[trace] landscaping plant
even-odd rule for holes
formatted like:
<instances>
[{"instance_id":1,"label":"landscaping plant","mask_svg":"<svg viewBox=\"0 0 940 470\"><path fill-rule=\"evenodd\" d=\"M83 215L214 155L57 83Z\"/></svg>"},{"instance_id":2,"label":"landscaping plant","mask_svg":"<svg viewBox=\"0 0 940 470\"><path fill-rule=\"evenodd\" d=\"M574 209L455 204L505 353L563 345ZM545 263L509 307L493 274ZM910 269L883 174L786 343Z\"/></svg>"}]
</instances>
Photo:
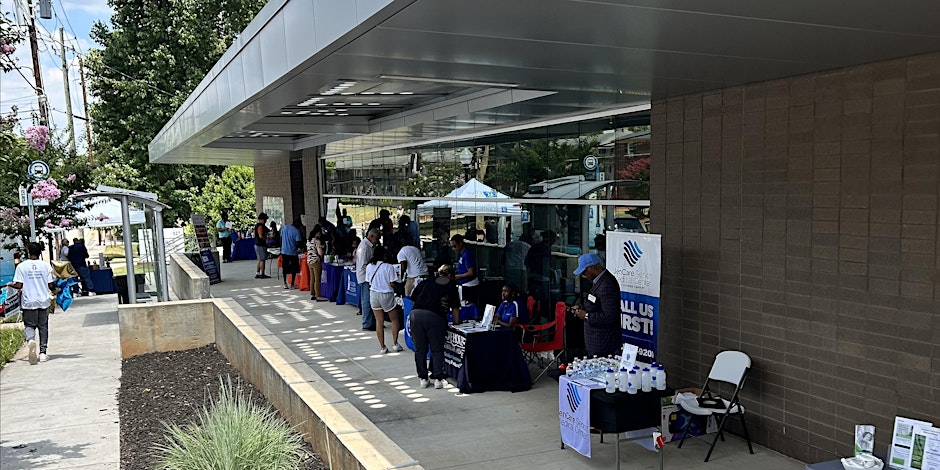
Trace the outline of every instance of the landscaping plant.
<instances>
[{"instance_id":1,"label":"landscaping plant","mask_svg":"<svg viewBox=\"0 0 940 470\"><path fill-rule=\"evenodd\" d=\"M23 344L25 340L25 334L23 330L16 328L5 328L0 330L0 369L2 369L8 361L12 358L15 353Z\"/></svg>"},{"instance_id":2,"label":"landscaping plant","mask_svg":"<svg viewBox=\"0 0 940 470\"><path fill-rule=\"evenodd\" d=\"M230 377L226 380L220 379L219 398L199 411L197 422L183 426L164 424L167 431L164 443L156 445L154 449L158 456L158 469L165 470L251 470L300 469L303 461L302 440L274 410L254 403L248 394L232 384Z\"/></svg>"}]
</instances>

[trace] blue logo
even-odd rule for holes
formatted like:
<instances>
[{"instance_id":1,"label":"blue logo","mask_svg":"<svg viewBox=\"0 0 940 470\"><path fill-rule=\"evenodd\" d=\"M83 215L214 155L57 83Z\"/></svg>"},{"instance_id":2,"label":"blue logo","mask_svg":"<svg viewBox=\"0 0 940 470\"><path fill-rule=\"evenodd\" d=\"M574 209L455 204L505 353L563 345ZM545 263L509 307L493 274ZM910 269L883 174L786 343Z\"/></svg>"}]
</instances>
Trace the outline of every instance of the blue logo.
<instances>
[{"instance_id":1,"label":"blue logo","mask_svg":"<svg viewBox=\"0 0 940 470\"><path fill-rule=\"evenodd\" d=\"M643 254L643 252L635 241L629 240L624 243L624 251L623 255L630 267L632 267L636 265Z\"/></svg>"},{"instance_id":2,"label":"blue logo","mask_svg":"<svg viewBox=\"0 0 940 470\"><path fill-rule=\"evenodd\" d=\"M568 383L567 398L572 412L575 412L580 405L582 401L579 392L578 387L571 383Z\"/></svg>"}]
</instances>

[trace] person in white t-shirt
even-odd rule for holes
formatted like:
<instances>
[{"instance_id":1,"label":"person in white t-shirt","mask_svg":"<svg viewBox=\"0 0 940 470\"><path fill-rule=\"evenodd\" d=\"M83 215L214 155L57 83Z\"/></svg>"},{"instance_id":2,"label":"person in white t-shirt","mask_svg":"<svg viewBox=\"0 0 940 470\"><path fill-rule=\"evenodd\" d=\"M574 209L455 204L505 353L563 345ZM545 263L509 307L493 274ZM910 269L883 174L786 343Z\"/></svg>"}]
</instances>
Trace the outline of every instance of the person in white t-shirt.
<instances>
[{"instance_id":1,"label":"person in white t-shirt","mask_svg":"<svg viewBox=\"0 0 940 470\"><path fill-rule=\"evenodd\" d=\"M400 352L404 348L398 343L399 333L399 308L396 302L394 286L399 280L395 267L395 258L382 246L377 246L374 251L369 263L366 267L366 279L369 284L369 293L371 306L375 317L376 332L380 347L380 353L384 354L389 351L385 344L384 331L384 317L387 312L392 325L392 335L394 343L394 350Z\"/></svg>"},{"instance_id":2,"label":"person in white t-shirt","mask_svg":"<svg viewBox=\"0 0 940 470\"><path fill-rule=\"evenodd\" d=\"M38 362L45 362L47 358L48 326L50 295L50 291L54 290L55 277L49 263L40 260L42 249L38 243L29 243L27 247L29 259L17 265L12 282L6 285L21 290L21 310L24 323L30 364L36 364L37 358L36 328L39 330L39 346Z\"/></svg>"},{"instance_id":3,"label":"person in white t-shirt","mask_svg":"<svg viewBox=\"0 0 940 470\"><path fill-rule=\"evenodd\" d=\"M428 276L428 270L423 258L421 252L417 247L409 245L405 245L399 251L397 255L397 260L401 266L401 271L405 277L405 287L404 285L405 296L410 297L416 285L424 278Z\"/></svg>"}]
</instances>

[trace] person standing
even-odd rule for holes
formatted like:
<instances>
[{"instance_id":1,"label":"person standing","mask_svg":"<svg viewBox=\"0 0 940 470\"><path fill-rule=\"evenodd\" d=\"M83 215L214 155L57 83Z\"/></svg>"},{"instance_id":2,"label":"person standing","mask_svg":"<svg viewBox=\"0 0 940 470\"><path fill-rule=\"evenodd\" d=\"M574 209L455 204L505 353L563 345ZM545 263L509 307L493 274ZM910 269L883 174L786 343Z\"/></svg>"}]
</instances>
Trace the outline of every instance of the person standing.
<instances>
[{"instance_id":1,"label":"person standing","mask_svg":"<svg viewBox=\"0 0 940 470\"><path fill-rule=\"evenodd\" d=\"M58 261L69 261L68 257L69 249L69 242L67 238L63 238L59 252Z\"/></svg>"},{"instance_id":2,"label":"person standing","mask_svg":"<svg viewBox=\"0 0 940 470\"><path fill-rule=\"evenodd\" d=\"M297 289L296 283L300 270L298 245L302 244L302 235L298 228L301 225L299 217L295 217L292 225L286 225L282 228L281 235L281 246L282 266L285 284L283 289Z\"/></svg>"},{"instance_id":3,"label":"person standing","mask_svg":"<svg viewBox=\"0 0 940 470\"><path fill-rule=\"evenodd\" d=\"M605 268L597 254L591 253L579 256L578 266L573 273L593 282L583 303L575 309L575 315L584 321L584 336L585 346L589 355L596 355L601 357L611 354L618 354L622 347L620 296L620 288L617 279Z\"/></svg>"},{"instance_id":4,"label":"person standing","mask_svg":"<svg viewBox=\"0 0 940 470\"><path fill-rule=\"evenodd\" d=\"M231 251L232 245L231 232L232 224L228 219L228 215L227 211L222 211L220 220L216 223L216 228L223 250L222 255L223 263L231 262Z\"/></svg>"},{"instance_id":5,"label":"person standing","mask_svg":"<svg viewBox=\"0 0 940 470\"><path fill-rule=\"evenodd\" d=\"M88 296L90 291L94 291L94 287L86 261L89 256L83 239L73 238L73 245L69 248L68 259L79 275L82 286L81 296Z\"/></svg>"},{"instance_id":6,"label":"person standing","mask_svg":"<svg viewBox=\"0 0 940 470\"><path fill-rule=\"evenodd\" d=\"M456 279L461 289L461 299L466 302L477 305L477 293L480 282L477 273L477 268L474 255L471 249L466 245L464 237L460 233L451 237L450 245L457 254L458 258Z\"/></svg>"},{"instance_id":7,"label":"person standing","mask_svg":"<svg viewBox=\"0 0 940 470\"><path fill-rule=\"evenodd\" d=\"M508 283L516 286L523 292L527 291L526 265L525 264L526 257L532 245L526 242L527 237L524 233L518 239L507 244L505 249L506 269L506 279Z\"/></svg>"},{"instance_id":8,"label":"person standing","mask_svg":"<svg viewBox=\"0 0 940 470\"><path fill-rule=\"evenodd\" d=\"M323 244L321 240L324 235L320 225L315 225L313 229L310 233L306 247L307 251L307 262L310 273L309 280L309 288L312 301L324 301L329 300L325 297L321 296L321 285L322 279L323 259L325 252Z\"/></svg>"},{"instance_id":9,"label":"person standing","mask_svg":"<svg viewBox=\"0 0 940 470\"><path fill-rule=\"evenodd\" d=\"M394 236L394 225L391 219L389 210L381 209L379 213L379 217L370 222L369 229L374 228L379 228L381 231L381 239L384 246L388 246L392 243L392 239Z\"/></svg>"},{"instance_id":10,"label":"person standing","mask_svg":"<svg viewBox=\"0 0 940 470\"><path fill-rule=\"evenodd\" d=\"M384 329L384 318L387 313L392 326L393 348L397 353L404 349L398 342L399 332L399 308L395 300L394 286L398 281L398 276L394 268L394 257L384 246L377 246L374 251L366 270L366 274L370 287L370 301L375 319L376 331L381 354L388 353L389 349L385 346Z\"/></svg>"},{"instance_id":11,"label":"person standing","mask_svg":"<svg viewBox=\"0 0 940 470\"><path fill-rule=\"evenodd\" d=\"M54 287L55 278L50 264L39 260L42 252L41 246L37 243L28 243L27 250L29 259L18 264L15 271L13 282L7 283L8 286L22 291L21 304L22 317L25 325L25 334L27 342L29 363L47 362L48 328L50 294ZM37 328L39 333L38 358L37 353L36 332Z\"/></svg>"},{"instance_id":12,"label":"person standing","mask_svg":"<svg viewBox=\"0 0 940 470\"><path fill-rule=\"evenodd\" d=\"M415 346L414 356L417 374L419 378L419 388L427 388L430 384L429 379L434 379L434 389L442 389L446 375L444 371L444 347L447 329L447 312L452 312L454 325L459 324L460 302L452 266L442 264L434 279L423 282L416 286L412 296L414 305L409 317L411 335ZM430 370L429 376L427 359L429 347L431 353Z\"/></svg>"},{"instance_id":13,"label":"person standing","mask_svg":"<svg viewBox=\"0 0 940 470\"><path fill-rule=\"evenodd\" d=\"M258 216L257 222L254 229L254 248L257 262L255 279L264 279L271 278L265 272L265 266L267 255L267 239L270 231L266 225L268 218L266 212L260 212Z\"/></svg>"},{"instance_id":14,"label":"person standing","mask_svg":"<svg viewBox=\"0 0 940 470\"><path fill-rule=\"evenodd\" d=\"M381 229L373 228L367 231L365 239L362 240L357 249L355 254L356 270L356 274L359 287L360 307L362 315L362 330L376 331L376 321L372 309L370 295L370 285L366 276L366 268L373 255L374 249L379 240Z\"/></svg>"},{"instance_id":15,"label":"person standing","mask_svg":"<svg viewBox=\"0 0 940 470\"><path fill-rule=\"evenodd\" d=\"M404 291L406 296L410 297L416 285L420 283L423 278L427 277L428 273L427 266L423 260L421 252L417 247L409 245L404 245L399 251L396 257L401 266L401 271L404 275L405 279Z\"/></svg>"}]
</instances>

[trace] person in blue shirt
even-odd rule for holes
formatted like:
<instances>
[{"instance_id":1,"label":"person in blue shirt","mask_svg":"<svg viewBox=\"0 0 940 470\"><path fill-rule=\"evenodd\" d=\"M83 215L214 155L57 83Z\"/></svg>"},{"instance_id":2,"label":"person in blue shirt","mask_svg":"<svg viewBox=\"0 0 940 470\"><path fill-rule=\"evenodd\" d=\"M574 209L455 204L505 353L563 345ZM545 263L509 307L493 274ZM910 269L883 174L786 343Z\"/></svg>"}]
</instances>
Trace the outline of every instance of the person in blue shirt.
<instances>
[{"instance_id":1,"label":"person in blue shirt","mask_svg":"<svg viewBox=\"0 0 940 470\"><path fill-rule=\"evenodd\" d=\"M282 227L281 236L281 248L282 266L285 284L283 289L296 289L300 271L298 244L303 243L303 238L298 227L302 225L299 217L295 217L292 225L286 225Z\"/></svg>"},{"instance_id":2,"label":"person in blue shirt","mask_svg":"<svg viewBox=\"0 0 940 470\"><path fill-rule=\"evenodd\" d=\"M473 252L470 248L466 246L464 236L457 234L451 237L450 246L456 253L458 258L456 279L462 291L462 300L473 304L477 304L477 292L480 282L477 272L477 267Z\"/></svg>"},{"instance_id":3,"label":"person in blue shirt","mask_svg":"<svg viewBox=\"0 0 940 470\"><path fill-rule=\"evenodd\" d=\"M508 284L503 287L501 292L503 300L497 310L494 320L499 325L504 327L513 328L518 325L524 325L528 323L529 316L524 302L519 298L517 288L510 284Z\"/></svg>"}]
</instances>

